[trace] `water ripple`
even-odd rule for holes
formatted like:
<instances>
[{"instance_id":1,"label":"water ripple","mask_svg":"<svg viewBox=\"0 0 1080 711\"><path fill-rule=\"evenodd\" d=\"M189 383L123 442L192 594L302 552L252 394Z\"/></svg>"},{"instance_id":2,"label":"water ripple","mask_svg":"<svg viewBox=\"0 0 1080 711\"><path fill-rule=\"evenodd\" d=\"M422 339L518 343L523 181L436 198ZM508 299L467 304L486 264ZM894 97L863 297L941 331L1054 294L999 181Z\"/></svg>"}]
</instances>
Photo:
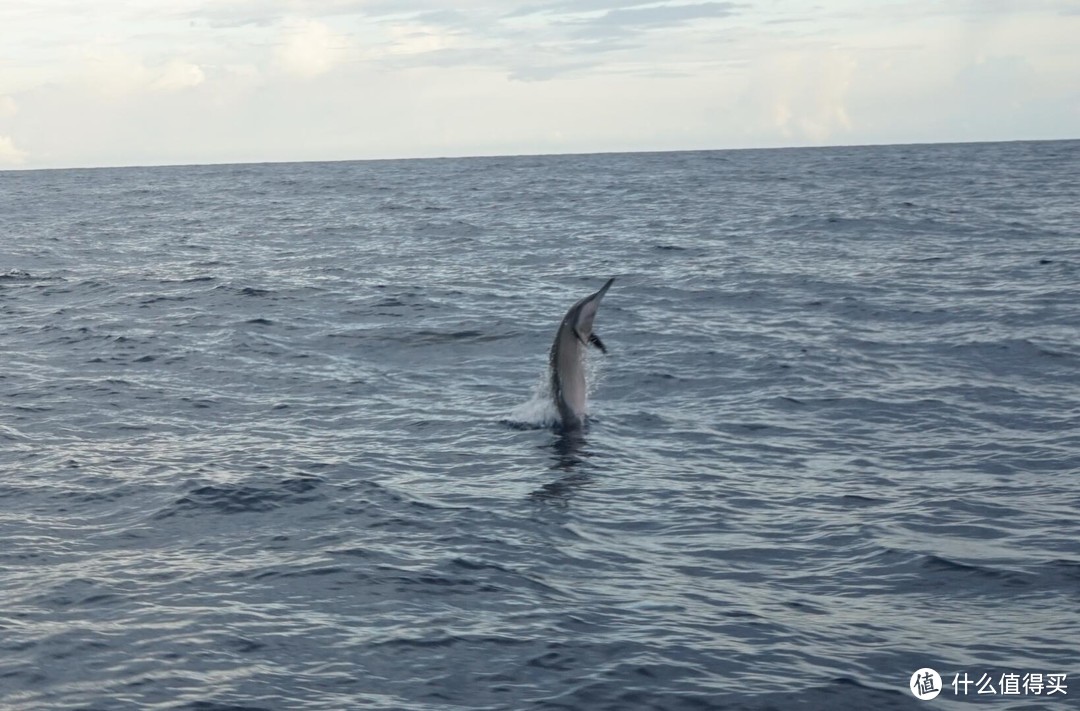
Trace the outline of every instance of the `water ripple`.
<instances>
[{"instance_id":1,"label":"water ripple","mask_svg":"<svg viewBox=\"0 0 1080 711\"><path fill-rule=\"evenodd\" d=\"M1075 673L1080 579L1080 435L1077 273L1076 142L29 172L1 176L0 389L6 406L0 419L0 706L33 709L662 709L914 708L907 677L923 665L942 673ZM613 275L619 276L596 321L609 353L590 360L591 424L582 438L560 436L544 388L550 339L568 305ZM1052 704L995 697L1001 710Z\"/></svg>"}]
</instances>

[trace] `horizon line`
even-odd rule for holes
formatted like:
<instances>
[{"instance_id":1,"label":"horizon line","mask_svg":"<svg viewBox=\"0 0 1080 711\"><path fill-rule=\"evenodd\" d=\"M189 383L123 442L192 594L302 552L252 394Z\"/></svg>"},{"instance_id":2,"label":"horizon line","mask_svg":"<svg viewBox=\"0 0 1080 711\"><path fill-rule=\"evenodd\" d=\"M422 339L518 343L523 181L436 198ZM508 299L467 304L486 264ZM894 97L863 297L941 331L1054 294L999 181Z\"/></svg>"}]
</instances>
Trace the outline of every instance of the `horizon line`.
<instances>
[{"instance_id":1,"label":"horizon line","mask_svg":"<svg viewBox=\"0 0 1080 711\"><path fill-rule=\"evenodd\" d=\"M29 167L0 167L0 174L54 171L75 171L250 166L419 161L474 160L509 158L531 158L604 156L650 154L699 153L801 150L819 150L865 148L998 144L1070 142L1079 141L1080 137L1066 138L1048 138L954 141L924 141L811 145L754 146L721 148L695 148L579 151L531 153L472 153L419 156L327 159L264 160L178 163L140 163L104 165Z\"/></svg>"}]
</instances>

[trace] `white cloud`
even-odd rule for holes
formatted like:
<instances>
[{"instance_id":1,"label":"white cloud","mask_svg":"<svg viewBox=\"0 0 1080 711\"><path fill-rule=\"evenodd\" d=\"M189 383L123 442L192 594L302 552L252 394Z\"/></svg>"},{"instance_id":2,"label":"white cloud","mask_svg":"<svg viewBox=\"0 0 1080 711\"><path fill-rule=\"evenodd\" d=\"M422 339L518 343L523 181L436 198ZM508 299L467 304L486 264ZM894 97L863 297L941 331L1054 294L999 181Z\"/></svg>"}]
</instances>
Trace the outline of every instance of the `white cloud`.
<instances>
[{"instance_id":1,"label":"white cloud","mask_svg":"<svg viewBox=\"0 0 1080 711\"><path fill-rule=\"evenodd\" d=\"M17 147L11 137L0 134L0 165L22 165L26 160L29 154Z\"/></svg>"},{"instance_id":2,"label":"white cloud","mask_svg":"<svg viewBox=\"0 0 1080 711\"><path fill-rule=\"evenodd\" d=\"M1075 137L1080 93L1080 14L1063 12L1060 0L972 3L863 3L856 0L792 0L759 4L734 0L458 0L452 9L442 0L102 0L91 15L75 13L76 0L0 1L4 48L0 63L0 132L5 138L4 161L23 160L25 167L137 163L409 156L439 154L771 146L794 144Z\"/></svg>"},{"instance_id":3,"label":"white cloud","mask_svg":"<svg viewBox=\"0 0 1080 711\"><path fill-rule=\"evenodd\" d=\"M278 48L277 57L280 66L286 73L301 77L314 77L328 72L342 60L349 45L347 38L334 32L324 23L314 20L305 20L289 23L284 30L283 44Z\"/></svg>"},{"instance_id":4,"label":"white cloud","mask_svg":"<svg viewBox=\"0 0 1080 711\"><path fill-rule=\"evenodd\" d=\"M747 106L752 107L758 122L764 122L772 133L788 143L826 143L837 139L856 128L849 109L849 101L858 62L854 55L836 50L808 46L794 51L779 50L753 63L747 71Z\"/></svg>"},{"instance_id":5,"label":"white cloud","mask_svg":"<svg viewBox=\"0 0 1080 711\"><path fill-rule=\"evenodd\" d=\"M12 97L0 95L0 119L4 119L14 117L18 112L19 108L17 102Z\"/></svg>"},{"instance_id":6,"label":"white cloud","mask_svg":"<svg viewBox=\"0 0 1080 711\"><path fill-rule=\"evenodd\" d=\"M774 126L786 137L802 141L807 140L817 143L824 143L853 128L846 103L857 63L851 55L836 51L825 51L818 53L803 52L781 54L771 61L764 80L773 92L771 111Z\"/></svg>"},{"instance_id":7,"label":"white cloud","mask_svg":"<svg viewBox=\"0 0 1080 711\"><path fill-rule=\"evenodd\" d=\"M152 84L153 88L165 91L180 90L197 86L205 81L205 74L198 65L178 60L170 62L161 69Z\"/></svg>"},{"instance_id":8,"label":"white cloud","mask_svg":"<svg viewBox=\"0 0 1080 711\"><path fill-rule=\"evenodd\" d=\"M387 54L406 55L423 54L442 51L452 47L454 43L452 34L441 30L437 26L415 23L410 24L392 24L388 31L391 41Z\"/></svg>"},{"instance_id":9,"label":"white cloud","mask_svg":"<svg viewBox=\"0 0 1080 711\"><path fill-rule=\"evenodd\" d=\"M132 93L149 83L149 72L140 60L125 52L111 47L94 47L85 52L84 82L93 92L110 97L118 97Z\"/></svg>"},{"instance_id":10,"label":"white cloud","mask_svg":"<svg viewBox=\"0 0 1080 711\"><path fill-rule=\"evenodd\" d=\"M180 60L172 60L157 66L149 66L139 57L116 48L105 46L95 46L85 52L83 82L94 92L110 98L117 98L149 90L160 91L177 91L197 86L206 79L199 65Z\"/></svg>"}]
</instances>

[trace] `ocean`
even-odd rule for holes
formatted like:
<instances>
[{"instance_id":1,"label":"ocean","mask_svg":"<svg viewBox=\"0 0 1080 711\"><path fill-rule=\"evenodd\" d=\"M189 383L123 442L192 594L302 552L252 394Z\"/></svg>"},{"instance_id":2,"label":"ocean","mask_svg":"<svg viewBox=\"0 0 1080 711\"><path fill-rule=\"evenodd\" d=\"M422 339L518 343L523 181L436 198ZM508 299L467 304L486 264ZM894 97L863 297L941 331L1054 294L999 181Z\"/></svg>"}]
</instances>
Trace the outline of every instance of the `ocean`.
<instances>
[{"instance_id":1,"label":"ocean","mask_svg":"<svg viewBox=\"0 0 1080 711\"><path fill-rule=\"evenodd\" d=\"M1075 708L1080 690L1080 141L0 172L0 708L45 710L174 709L196 711L279 709L495 710ZM613 277L594 324L609 353L590 355L590 425L580 437L560 434L545 396L548 348L565 311Z\"/></svg>"}]
</instances>

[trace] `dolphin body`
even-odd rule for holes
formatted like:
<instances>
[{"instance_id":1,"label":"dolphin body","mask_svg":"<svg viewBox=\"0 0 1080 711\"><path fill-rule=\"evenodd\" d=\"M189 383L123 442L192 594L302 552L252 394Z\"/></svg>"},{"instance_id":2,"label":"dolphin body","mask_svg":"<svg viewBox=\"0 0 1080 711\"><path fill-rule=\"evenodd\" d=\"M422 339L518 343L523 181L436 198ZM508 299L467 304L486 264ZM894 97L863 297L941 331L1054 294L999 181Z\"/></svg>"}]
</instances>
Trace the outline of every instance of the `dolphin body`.
<instances>
[{"instance_id":1,"label":"dolphin body","mask_svg":"<svg viewBox=\"0 0 1080 711\"><path fill-rule=\"evenodd\" d=\"M599 337L591 331L601 300L615 279L611 278L596 292L578 301L568 310L557 331L549 356L551 394L560 416L564 430L578 430L584 427L587 389L584 368L584 350L587 345L593 345L606 354L606 349Z\"/></svg>"}]
</instances>

